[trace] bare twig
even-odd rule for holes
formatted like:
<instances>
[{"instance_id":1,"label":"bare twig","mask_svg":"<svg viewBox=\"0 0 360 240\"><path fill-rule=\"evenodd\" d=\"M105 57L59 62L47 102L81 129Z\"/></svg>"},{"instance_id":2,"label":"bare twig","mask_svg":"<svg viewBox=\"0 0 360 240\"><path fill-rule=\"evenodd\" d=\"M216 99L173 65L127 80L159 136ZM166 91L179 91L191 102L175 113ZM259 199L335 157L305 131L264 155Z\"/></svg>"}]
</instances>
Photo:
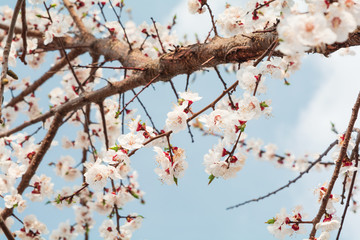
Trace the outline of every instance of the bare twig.
<instances>
[{"instance_id":1,"label":"bare twig","mask_svg":"<svg viewBox=\"0 0 360 240\"><path fill-rule=\"evenodd\" d=\"M117 13L113 5L111 0L109 0L109 2L113 11L116 16L121 27L124 33L125 38L127 43L128 43L128 46L131 52L132 49L132 46L129 40L128 36L126 32L126 30L121 21L120 17Z\"/></svg>"},{"instance_id":2,"label":"bare twig","mask_svg":"<svg viewBox=\"0 0 360 240\"><path fill-rule=\"evenodd\" d=\"M206 8L208 8L211 19L212 24L214 31L215 36L218 36L217 28L216 27L214 17L212 13L212 11L209 5L208 4L208 3L203 4L208 7Z\"/></svg>"},{"instance_id":3,"label":"bare twig","mask_svg":"<svg viewBox=\"0 0 360 240\"><path fill-rule=\"evenodd\" d=\"M337 144L337 140L333 142L332 142L326 150L319 156L317 160L310 164L307 169L300 173L299 176L290 181L286 184L279 188L265 195L255 199L248 200L239 204L232 206L227 208L227 210L242 206L252 202L256 202L264 199L279 192L284 189L288 187L292 184L296 182L298 180L305 174L309 172L312 167L313 167L322 160L323 157L327 155L330 150Z\"/></svg>"},{"instance_id":4,"label":"bare twig","mask_svg":"<svg viewBox=\"0 0 360 240\"><path fill-rule=\"evenodd\" d=\"M109 149L109 142L107 130L105 114L104 109L103 102L102 102L98 104L99 106L102 122L103 130L104 128L104 133L105 143L106 149Z\"/></svg>"},{"instance_id":5,"label":"bare twig","mask_svg":"<svg viewBox=\"0 0 360 240\"><path fill-rule=\"evenodd\" d=\"M165 50L159 34L156 24L155 20L151 17L151 19L153 23L157 36L159 42L162 49L163 53L166 53L166 50Z\"/></svg>"},{"instance_id":6,"label":"bare twig","mask_svg":"<svg viewBox=\"0 0 360 240\"><path fill-rule=\"evenodd\" d=\"M137 96L139 96L140 93L144 90L155 80L161 75L159 74L157 75L147 83L148 84L144 86L130 101L126 104L125 105L122 110L117 113L115 117L118 117L126 108Z\"/></svg>"}]
</instances>

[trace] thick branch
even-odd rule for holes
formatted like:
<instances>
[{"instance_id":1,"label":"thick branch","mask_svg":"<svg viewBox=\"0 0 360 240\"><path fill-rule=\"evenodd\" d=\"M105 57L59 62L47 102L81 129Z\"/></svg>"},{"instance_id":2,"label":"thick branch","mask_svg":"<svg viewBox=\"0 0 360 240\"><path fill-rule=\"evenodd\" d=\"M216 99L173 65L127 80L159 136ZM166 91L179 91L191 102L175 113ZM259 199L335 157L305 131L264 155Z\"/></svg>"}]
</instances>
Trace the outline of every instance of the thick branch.
<instances>
[{"instance_id":1,"label":"thick branch","mask_svg":"<svg viewBox=\"0 0 360 240\"><path fill-rule=\"evenodd\" d=\"M63 114L62 114L58 112L55 116L49 129L38 150L37 150L35 155L31 161L30 165L29 165L27 170L24 175L23 175L19 184L17 188L18 193L21 194L25 191L24 190L29 186L30 179L31 180L40 164L44 156L50 147L59 127L61 126L63 122L62 123ZM1 212L1 216L4 220L11 215L12 211L12 209L6 208Z\"/></svg>"},{"instance_id":2,"label":"thick branch","mask_svg":"<svg viewBox=\"0 0 360 240\"><path fill-rule=\"evenodd\" d=\"M114 38L98 39L90 38L86 41L90 46L89 50L91 54L99 55L103 55L106 60L119 60L124 67L138 67L146 69L145 71L134 71L132 75L120 82L117 82L93 92L80 95L79 97L53 109L49 112L37 118L32 120L32 122L38 122L52 116L59 111L63 112L64 114L77 109L89 102L97 103L112 95L125 92L147 84L156 77L153 83L160 81L168 81L177 75L186 74L190 74L196 71L201 70L205 67L214 67L221 64L240 62L257 59L267 50L277 37L276 33L272 32L258 32L246 37L239 35L229 38L225 38L217 37L208 43L200 43L179 48L173 52L165 54L157 59L151 59L143 55L139 49L133 49L131 52L126 44ZM351 46L360 45L360 38L357 30L348 41L342 45ZM21 99L20 95L15 101L14 99L6 106L12 106ZM8 136L15 131L13 129L0 135L0 137ZM343 46L333 44L331 52L341 48ZM19 131L27 126L23 125L24 126L15 128ZM277 51L274 55L282 56ZM34 90L27 90L28 94ZM66 61L62 62L65 66ZM211 61L205 62L211 58Z\"/></svg>"}]
</instances>

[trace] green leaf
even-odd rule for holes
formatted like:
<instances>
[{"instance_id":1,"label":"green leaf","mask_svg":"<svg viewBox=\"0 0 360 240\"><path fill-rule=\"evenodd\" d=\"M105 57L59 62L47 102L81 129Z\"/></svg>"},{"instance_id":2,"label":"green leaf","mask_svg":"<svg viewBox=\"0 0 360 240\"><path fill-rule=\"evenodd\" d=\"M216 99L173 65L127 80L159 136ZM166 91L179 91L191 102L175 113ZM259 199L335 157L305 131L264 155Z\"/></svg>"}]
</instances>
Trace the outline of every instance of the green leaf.
<instances>
[{"instance_id":1,"label":"green leaf","mask_svg":"<svg viewBox=\"0 0 360 240\"><path fill-rule=\"evenodd\" d=\"M177 186L178 186L178 180L174 175L173 177L174 181Z\"/></svg>"},{"instance_id":2,"label":"green leaf","mask_svg":"<svg viewBox=\"0 0 360 240\"><path fill-rule=\"evenodd\" d=\"M131 190L130 193L134 198L139 199L139 197L135 192Z\"/></svg>"},{"instance_id":3,"label":"green leaf","mask_svg":"<svg viewBox=\"0 0 360 240\"><path fill-rule=\"evenodd\" d=\"M212 184L211 183L215 178L215 177L212 173L208 178L209 180L208 185Z\"/></svg>"},{"instance_id":4,"label":"green leaf","mask_svg":"<svg viewBox=\"0 0 360 240\"><path fill-rule=\"evenodd\" d=\"M264 108L269 107L266 103L267 102L262 102L261 101L260 106Z\"/></svg>"},{"instance_id":5,"label":"green leaf","mask_svg":"<svg viewBox=\"0 0 360 240\"><path fill-rule=\"evenodd\" d=\"M275 220L277 219L273 218L271 219L270 219L266 222L264 223L269 224L273 224L277 221Z\"/></svg>"},{"instance_id":6,"label":"green leaf","mask_svg":"<svg viewBox=\"0 0 360 240\"><path fill-rule=\"evenodd\" d=\"M240 131L243 132L245 131L246 125L247 124L242 124L240 127Z\"/></svg>"},{"instance_id":7,"label":"green leaf","mask_svg":"<svg viewBox=\"0 0 360 240\"><path fill-rule=\"evenodd\" d=\"M115 145L115 146L109 148L112 150L116 151L116 153L119 149L119 146Z\"/></svg>"}]
</instances>

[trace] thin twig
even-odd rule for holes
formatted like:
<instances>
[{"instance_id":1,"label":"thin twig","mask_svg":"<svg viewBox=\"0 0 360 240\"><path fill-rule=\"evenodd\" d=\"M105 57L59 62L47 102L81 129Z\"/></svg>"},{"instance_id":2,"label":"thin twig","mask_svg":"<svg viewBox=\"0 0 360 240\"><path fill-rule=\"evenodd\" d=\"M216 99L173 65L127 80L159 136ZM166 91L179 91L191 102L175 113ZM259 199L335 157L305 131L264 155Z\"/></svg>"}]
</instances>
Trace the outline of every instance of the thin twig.
<instances>
[{"instance_id":1,"label":"thin twig","mask_svg":"<svg viewBox=\"0 0 360 240\"><path fill-rule=\"evenodd\" d=\"M109 2L113 11L116 16L121 27L124 33L125 38L128 44L130 51L132 50L132 47L127 34L125 28L122 23L120 17L117 13L113 5L111 0L109 0Z\"/></svg>"},{"instance_id":2,"label":"thin twig","mask_svg":"<svg viewBox=\"0 0 360 240\"><path fill-rule=\"evenodd\" d=\"M179 97L176 90L175 86L171 79L170 78L169 82L174 93L176 97L176 99L179 99Z\"/></svg>"},{"instance_id":3,"label":"thin twig","mask_svg":"<svg viewBox=\"0 0 360 240\"><path fill-rule=\"evenodd\" d=\"M186 83L185 87L185 91L189 90L188 89L189 83L190 74L187 74Z\"/></svg>"},{"instance_id":4,"label":"thin twig","mask_svg":"<svg viewBox=\"0 0 360 240\"><path fill-rule=\"evenodd\" d=\"M167 53L166 52L165 50L159 34L156 24L155 20L151 17L151 19L153 23L155 29L159 42L162 49L163 53Z\"/></svg>"},{"instance_id":5,"label":"thin twig","mask_svg":"<svg viewBox=\"0 0 360 240\"><path fill-rule=\"evenodd\" d=\"M317 160L310 164L307 169L301 172L298 177L297 177L292 180L291 180L285 185L265 195L255 199L248 200L239 204L226 208L226 210L227 210L239 207L247 204L252 202L256 202L264 199L279 192L284 189L288 187L292 184L294 183L301 178L304 174L309 172L311 168L313 168L316 164L320 162L324 156L326 156L331 149L337 144L337 140L333 142L332 142L326 150L319 156Z\"/></svg>"},{"instance_id":6,"label":"thin twig","mask_svg":"<svg viewBox=\"0 0 360 240\"><path fill-rule=\"evenodd\" d=\"M158 129L156 128L154 123L152 119L145 106L140 99L138 95L136 98L142 107L145 113L149 119L154 129L157 133L160 133ZM132 91L135 96L137 95L137 94L133 89Z\"/></svg>"},{"instance_id":7,"label":"thin twig","mask_svg":"<svg viewBox=\"0 0 360 240\"><path fill-rule=\"evenodd\" d=\"M214 17L212 13L212 11L209 5L208 4L208 3L203 4L208 7L206 8L208 8L211 19L212 24L214 31L215 36L218 36L217 28L216 27Z\"/></svg>"},{"instance_id":8,"label":"thin twig","mask_svg":"<svg viewBox=\"0 0 360 240\"><path fill-rule=\"evenodd\" d=\"M117 118L126 108L137 96L139 96L140 93L144 90L155 80L161 75L159 74L157 75L146 84L132 99L126 104L125 105L122 110L117 113L115 117Z\"/></svg>"},{"instance_id":9,"label":"thin twig","mask_svg":"<svg viewBox=\"0 0 360 240\"><path fill-rule=\"evenodd\" d=\"M227 84L226 83L222 77L220 73L220 72L216 66L215 65L214 69L222 83L223 83L225 89L227 88ZM235 109L235 105L231 97L231 95L228 91L228 95L229 99L232 109Z\"/></svg>"},{"instance_id":10,"label":"thin twig","mask_svg":"<svg viewBox=\"0 0 360 240\"><path fill-rule=\"evenodd\" d=\"M103 102L102 102L98 104L99 106L102 122L103 127L104 131L105 145L107 150L108 148L109 150L109 142L107 130L105 114L104 109Z\"/></svg>"},{"instance_id":11,"label":"thin twig","mask_svg":"<svg viewBox=\"0 0 360 240\"><path fill-rule=\"evenodd\" d=\"M144 71L148 70L145 68L129 67L119 67L103 66L89 66L77 65L73 65L73 67L78 68L97 68L114 69L124 69L131 70Z\"/></svg>"}]
</instances>

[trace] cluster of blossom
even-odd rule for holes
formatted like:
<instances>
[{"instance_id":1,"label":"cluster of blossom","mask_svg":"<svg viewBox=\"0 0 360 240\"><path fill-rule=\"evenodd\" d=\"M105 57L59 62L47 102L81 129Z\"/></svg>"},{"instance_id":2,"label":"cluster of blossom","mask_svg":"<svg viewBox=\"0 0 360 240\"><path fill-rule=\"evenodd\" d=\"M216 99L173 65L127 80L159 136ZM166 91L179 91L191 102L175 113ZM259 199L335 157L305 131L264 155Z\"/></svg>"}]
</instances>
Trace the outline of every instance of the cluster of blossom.
<instances>
[{"instance_id":1,"label":"cluster of blossom","mask_svg":"<svg viewBox=\"0 0 360 240\"><path fill-rule=\"evenodd\" d=\"M17 179L21 178L27 169L36 153L38 145L34 143L35 138L25 134L18 134L10 137L6 137L0 144L2 150L0 156L0 168L2 173L0 175L0 194L4 196L5 206L9 208L14 207L19 212L23 212L27 205L27 201L20 196L14 187ZM30 185L33 190L25 195L32 201L41 201L53 194L53 184L50 177L43 174L40 176L34 176L31 180Z\"/></svg>"},{"instance_id":2,"label":"cluster of blossom","mask_svg":"<svg viewBox=\"0 0 360 240\"><path fill-rule=\"evenodd\" d=\"M257 30L263 30L272 27L276 23L277 19L290 12L291 8L294 4L293 0L268 1L250 0L245 8L237 7L226 4L224 12L220 14L216 20L217 24L220 28L221 33L225 36L231 36L237 34L248 34L253 32ZM201 0L188 0L188 8L189 12L193 14L198 13L202 14L205 10L204 5L207 1Z\"/></svg>"},{"instance_id":3,"label":"cluster of blossom","mask_svg":"<svg viewBox=\"0 0 360 240\"><path fill-rule=\"evenodd\" d=\"M333 204L337 202L339 202L339 196L332 194L331 194L328 201L325 212L325 215L322 221L316 224L315 228L322 231L318 238L314 239L321 240L329 240L330 238L330 232L339 229L340 225L340 219L335 215L336 211L336 210ZM318 196L318 202L320 203L327 192L327 182L320 187L316 189L315 189L314 193L319 195Z\"/></svg>"},{"instance_id":4,"label":"cluster of blossom","mask_svg":"<svg viewBox=\"0 0 360 240\"><path fill-rule=\"evenodd\" d=\"M39 8L27 8L27 24L28 30L35 30L40 32L44 32L44 37L43 39L36 37L27 37L27 52L28 54L26 59L30 66L36 68L42 63L37 61L43 59L44 54L34 53L40 43L41 44L47 45L52 42L54 37L64 37L71 27L73 22L71 17L67 15L64 15L52 9L55 8L56 4L50 9L50 14L52 21L52 23L48 17L47 12ZM23 40L19 34L15 34L12 43L10 51L9 60L9 65L15 67L16 65L17 51L22 50L23 46ZM13 10L7 6L3 6L1 9L0 15L4 24L10 25L11 19L13 14ZM3 37L0 46L0 57L2 57L3 52L3 48L5 45L6 37ZM15 26L21 28L21 18L18 18ZM6 31L0 29L0 36L4 36L6 35Z\"/></svg>"},{"instance_id":5,"label":"cluster of blossom","mask_svg":"<svg viewBox=\"0 0 360 240\"><path fill-rule=\"evenodd\" d=\"M360 23L360 1L356 0L323 1L310 0L312 1L308 1L308 11L305 13L290 14L281 19L280 23L277 28L281 40L278 49L284 53L284 54L291 55L298 53L302 53L308 50L312 47L318 47L321 51L323 44L332 44L336 42L343 42L348 39L349 33L353 32Z\"/></svg>"},{"instance_id":6,"label":"cluster of blossom","mask_svg":"<svg viewBox=\"0 0 360 240\"><path fill-rule=\"evenodd\" d=\"M302 234L306 232L306 229L302 223L304 218L308 217L307 216L307 215L303 213L302 206L296 206L293 211L291 215L286 213L286 210L283 208L274 218L270 219L266 222L268 225L267 230L277 238L282 239L286 237L286 236L290 236L296 233L297 234Z\"/></svg>"},{"instance_id":7,"label":"cluster of blossom","mask_svg":"<svg viewBox=\"0 0 360 240\"><path fill-rule=\"evenodd\" d=\"M48 233L48 231L46 225L42 223L33 215L29 215L24 217L23 222L23 227L19 230L14 232L19 239L24 240L31 240L35 239L44 240L44 238L40 236Z\"/></svg>"},{"instance_id":8,"label":"cluster of blossom","mask_svg":"<svg viewBox=\"0 0 360 240\"><path fill-rule=\"evenodd\" d=\"M179 96L178 103L174 106L173 111L169 112L167 115L166 123L165 128L166 131L172 131L176 133L182 130L186 129L188 123L187 121L189 112L190 113L192 113L191 105L195 102L200 100L201 98L197 93L193 93L189 91L185 92L179 92Z\"/></svg>"},{"instance_id":9,"label":"cluster of blossom","mask_svg":"<svg viewBox=\"0 0 360 240\"><path fill-rule=\"evenodd\" d=\"M61 208L65 206L73 208L76 216L75 219L75 224L71 225L67 222L60 224L58 229L54 230L51 234L50 239L74 239L77 235L82 234L93 228L95 221L92 215L94 211L103 215L113 217L115 209L122 208L126 203L139 198L143 204L144 202L143 198L144 192L139 189L139 185L137 181L138 176L136 171L127 175L128 184L125 184L125 180L123 180L118 184L114 184L114 189L111 190L105 187L102 192L91 192L87 187L74 186L72 190L67 186L57 193L57 198L52 202L54 206ZM142 218L140 215L132 214L126 218L126 223L121 228L121 234L128 237L129 240L132 232L140 226ZM107 239L117 239L118 233L115 228L110 229L109 222L113 220L105 220L100 227L101 236ZM103 229L106 224L107 228ZM79 205L80 202L83 205Z\"/></svg>"},{"instance_id":10,"label":"cluster of blossom","mask_svg":"<svg viewBox=\"0 0 360 240\"><path fill-rule=\"evenodd\" d=\"M171 146L163 151L160 147L154 146L154 150L157 154L156 156L156 160L160 168L156 168L155 171L159 176L161 181L166 183L170 186L174 182L177 186L178 179L183 177L184 173L188 166L188 164L185 160L185 153L183 149L176 147Z\"/></svg>"},{"instance_id":11,"label":"cluster of blossom","mask_svg":"<svg viewBox=\"0 0 360 240\"><path fill-rule=\"evenodd\" d=\"M141 215L136 215L138 214L134 213L129 215L126 218L126 223L123 225L119 227L120 233L117 231L116 226L112 220L111 219L107 220L104 221L101 225L99 229L100 235L102 237L106 240L111 240L120 239L127 240L131 239L133 231L141 227L141 225L143 218Z\"/></svg>"}]
</instances>

